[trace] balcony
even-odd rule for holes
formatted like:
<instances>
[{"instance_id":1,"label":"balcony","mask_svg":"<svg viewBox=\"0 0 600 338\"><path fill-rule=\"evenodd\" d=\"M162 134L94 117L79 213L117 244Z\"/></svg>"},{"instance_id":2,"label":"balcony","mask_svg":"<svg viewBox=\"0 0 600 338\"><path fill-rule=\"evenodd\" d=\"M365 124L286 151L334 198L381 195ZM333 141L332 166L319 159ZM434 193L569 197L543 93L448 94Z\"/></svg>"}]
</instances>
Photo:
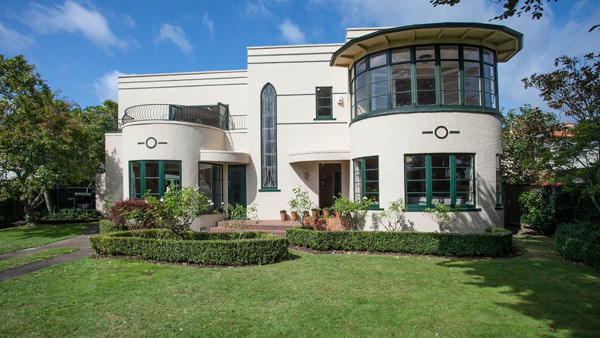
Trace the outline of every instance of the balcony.
<instances>
[{"instance_id":1,"label":"balcony","mask_svg":"<svg viewBox=\"0 0 600 338\"><path fill-rule=\"evenodd\" d=\"M133 106L126 109L123 116L120 121L119 130L128 123L144 121L178 121L199 124L218 128L224 130L239 130L246 129L246 115L229 115L229 110L228 106L218 102L215 106L189 106L166 104L149 104Z\"/></svg>"}]
</instances>

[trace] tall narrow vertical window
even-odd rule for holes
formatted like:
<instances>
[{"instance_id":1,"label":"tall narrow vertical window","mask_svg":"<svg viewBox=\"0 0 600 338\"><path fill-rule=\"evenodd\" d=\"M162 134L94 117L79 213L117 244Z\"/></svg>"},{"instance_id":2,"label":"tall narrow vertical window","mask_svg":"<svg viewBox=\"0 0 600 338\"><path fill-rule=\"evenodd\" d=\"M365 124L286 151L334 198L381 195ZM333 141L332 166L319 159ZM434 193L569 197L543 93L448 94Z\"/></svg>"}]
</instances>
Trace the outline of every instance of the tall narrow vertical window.
<instances>
[{"instance_id":1,"label":"tall narrow vertical window","mask_svg":"<svg viewBox=\"0 0 600 338\"><path fill-rule=\"evenodd\" d=\"M484 49L483 50L483 70L484 92L485 107L493 108L497 108L496 91L496 72L494 56L494 52Z\"/></svg>"},{"instance_id":2,"label":"tall narrow vertical window","mask_svg":"<svg viewBox=\"0 0 600 338\"><path fill-rule=\"evenodd\" d=\"M496 158L496 206L498 207L502 207L503 205L503 195L502 186L501 165L501 155L497 155Z\"/></svg>"},{"instance_id":3,"label":"tall narrow vertical window","mask_svg":"<svg viewBox=\"0 0 600 338\"><path fill-rule=\"evenodd\" d=\"M332 87L316 87L316 119L333 119L332 110Z\"/></svg>"},{"instance_id":4,"label":"tall narrow vertical window","mask_svg":"<svg viewBox=\"0 0 600 338\"><path fill-rule=\"evenodd\" d=\"M261 182L262 190L277 190L277 101L277 95L273 86L268 83L263 88L261 94L261 160L262 164L261 175Z\"/></svg>"},{"instance_id":5,"label":"tall narrow vertical window","mask_svg":"<svg viewBox=\"0 0 600 338\"><path fill-rule=\"evenodd\" d=\"M354 197L355 201L363 198L372 199L373 201L371 208L379 208L379 179L378 156L373 157L359 158L354 160Z\"/></svg>"},{"instance_id":6,"label":"tall narrow vertical window","mask_svg":"<svg viewBox=\"0 0 600 338\"><path fill-rule=\"evenodd\" d=\"M135 198L143 198L144 194L162 197L166 190L174 187L180 190L181 186L181 161L155 161L133 161L129 162L130 183L130 197Z\"/></svg>"},{"instance_id":7,"label":"tall narrow vertical window","mask_svg":"<svg viewBox=\"0 0 600 338\"><path fill-rule=\"evenodd\" d=\"M436 81L436 72L435 49L432 45L429 47L417 47L415 54L416 69L417 101L417 105L429 105L436 104L436 90L437 86Z\"/></svg>"},{"instance_id":8,"label":"tall narrow vertical window","mask_svg":"<svg viewBox=\"0 0 600 338\"><path fill-rule=\"evenodd\" d=\"M370 81L370 111L374 111L383 110L388 108L388 102L389 92L387 60L388 52L384 52L382 53L375 54L369 57Z\"/></svg>"},{"instance_id":9,"label":"tall narrow vertical window","mask_svg":"<svg viewBox=\"0 0 600 338\"><path fill-rule=\"evenodd\" d=\"M218 164L204 163L200 162L198 168L198 182L199 190L205 194L213 203L213 209L216 210L220 209L223 201L223 166Z\"/></svg>"},{"instance_id":10,"label":"tall narrow vertical window","mask_svg":"<svg viewBox=\"0 0 600 338\"><path fill-rule=\"evenodd\" d=\"M440 49L440 56L441 60L440 62L441 84L441 97L443 105L460 105L460 74L458 50L458 46L442 46Z\"/></svg>"},{"instance_id":11,"label":"tall narrow vertical window","mask_svg":"<svg viewBox=\"0 0 600 338\"><path fill-rule=\"evenodd\" d=\"M355 65L355 70L356 78L354 82L354 102L355 108L354 113L354 117L357 117L368 112L367 87L366 59L358 61Z\"/></svg>"},{"instance_id":12,"label":"tall narrow vertical window","mask_svg":"<svg viewBox=\"0 0 600 338\"><path fill-rule=\"evenodd\" d=\"M480 76L481 72L480 55L480 49L476 47L463 47L464 69L464 77L465 99L466 105L481 106L481 80Z\"/></svg>"},{"instance_id":13,"label":"tall narrow vertical window","mask_svg":"<svg viewBox=\"0 0 600 338\"><path fill-rule=\"evenodd\" d=\"M391 72L392 82L392 107L403 107L412 105L411 82L411 52L410 48L403 48L392 51L391 55L392 61L392 68Z\"/></svg>"}]
</instances>

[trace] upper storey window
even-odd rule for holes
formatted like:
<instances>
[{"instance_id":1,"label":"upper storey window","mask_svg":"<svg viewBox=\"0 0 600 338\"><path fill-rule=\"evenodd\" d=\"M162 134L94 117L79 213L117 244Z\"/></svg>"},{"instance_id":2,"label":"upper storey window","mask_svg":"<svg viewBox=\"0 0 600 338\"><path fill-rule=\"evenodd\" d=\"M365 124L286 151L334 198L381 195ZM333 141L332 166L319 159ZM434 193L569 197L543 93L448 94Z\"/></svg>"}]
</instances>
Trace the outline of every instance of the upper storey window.
<instances>
[{"instance_id":1,"label":"upper storey window","mask_svg":"<svg viewBox=\"0 0 600 338\"><path fill-rule=\"evenodd\" d=\"M475 46L451 45L427 45L393 49L368 55L355 63L350 72L351 111L353 119L370 114L396 110L401 111L435 110L473 110L497 112L496 56L494 51Z\"/></svg>"}]
</instances>

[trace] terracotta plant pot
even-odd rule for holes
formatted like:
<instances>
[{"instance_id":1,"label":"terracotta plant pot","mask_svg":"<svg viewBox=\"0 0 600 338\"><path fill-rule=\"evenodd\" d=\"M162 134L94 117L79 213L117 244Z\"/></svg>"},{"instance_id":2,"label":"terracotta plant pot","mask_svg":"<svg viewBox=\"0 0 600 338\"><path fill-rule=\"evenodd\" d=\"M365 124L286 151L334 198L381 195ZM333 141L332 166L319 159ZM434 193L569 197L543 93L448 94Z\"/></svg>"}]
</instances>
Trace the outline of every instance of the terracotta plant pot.
<instances>
[{"instance_id":1,"label":"terracotta plant pot","mask_svg":"<svg viewBox=\"0 0 600 338\"><path fill-rule=\"evenodd\" d=\"M281 221L285 221L287 218L287 213L285 212L280 212L280 219Z\"/></svg>"},{"instance_id":2,"label":"terracotta plant pot","mask_svg":"<svg viewBox=\"0 0 600 338\"><path fill-rule=\"evenodd\" d=\"M318 218L319 214L319 210L312 210L312 217L314 218Z\"/></svg>"},{"instance_id":3,"label":"terracotta plant pot","mask_svg":"<svg viewBox=\"0 0 600 338\"><path fill-rule=\"evenodd\" d=\"M336 218L340 218L341 216L341 212L337 211L335 211Z\"/></svg>"},{"instance_id":4,"label":"terracotta plant pot","mask_svg":"<svg viewBox=\"0 0 600 338\"><path fill-rule=\"evenodd\" d=\"M331 211L329 210L323 210L323 216L327 218L328 217L330 216Z\"/></svg>"},{"instance_id":5,"label":"terracotta plant pot","mask_svg":"<svg viewBox=\"0 0 600 338\"><path fill-rule=\"evenodd\" d=\"M291 213L291 219L292 221L296 221L298 220L298 216L297 212L293 211Z\"/></svg>"}]
</instances>

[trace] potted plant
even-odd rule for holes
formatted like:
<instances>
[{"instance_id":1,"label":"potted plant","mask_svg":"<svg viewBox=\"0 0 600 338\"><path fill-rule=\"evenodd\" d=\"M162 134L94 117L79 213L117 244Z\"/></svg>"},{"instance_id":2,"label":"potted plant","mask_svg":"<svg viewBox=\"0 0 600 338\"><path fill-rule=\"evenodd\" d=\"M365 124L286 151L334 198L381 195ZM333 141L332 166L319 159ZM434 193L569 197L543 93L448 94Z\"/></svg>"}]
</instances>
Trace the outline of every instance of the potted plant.
<instances>
[{"instance_id":1,"label":"potted plant","mask_svg":"<svg viewBox=\"0 0 600 338\"><path fill-rule=\"evenodd\" d=\"M316 207L315 207L311 209L312 213L312 217L314 218L318 218L319 216L320 208Z\"/></svg>"},{"instance_id":2,"label":"potted plant","mask_svg":"<svg viewBox=\"0 0 600 338\"><path fill-rule=\"evenodd\" d=\"M295 211L291 211L291 220L293 221L297 221L298 219L298 213Z\"/></svg>"},{"instance_id":3,"label":"potted plant","mask_svg":"<svg viewBox=\"0 0 600 338\"><path fill-rule=\"evenodd\" d=\"M322 209L323 213L323 215L325 218L329 217L331 212L331 208L327 207L326 207Z\"/></svg>"},{"instance_id":4,"label":"potted plant","mask_svg":"<svg viewBox=\"0 0 600 338\"><path fill-rule=\"evenodd\" d=\"M280 217L281 221L285 221L287 218L287 211L285 210L280 210Z\"/></svg>"}]
</instances>

